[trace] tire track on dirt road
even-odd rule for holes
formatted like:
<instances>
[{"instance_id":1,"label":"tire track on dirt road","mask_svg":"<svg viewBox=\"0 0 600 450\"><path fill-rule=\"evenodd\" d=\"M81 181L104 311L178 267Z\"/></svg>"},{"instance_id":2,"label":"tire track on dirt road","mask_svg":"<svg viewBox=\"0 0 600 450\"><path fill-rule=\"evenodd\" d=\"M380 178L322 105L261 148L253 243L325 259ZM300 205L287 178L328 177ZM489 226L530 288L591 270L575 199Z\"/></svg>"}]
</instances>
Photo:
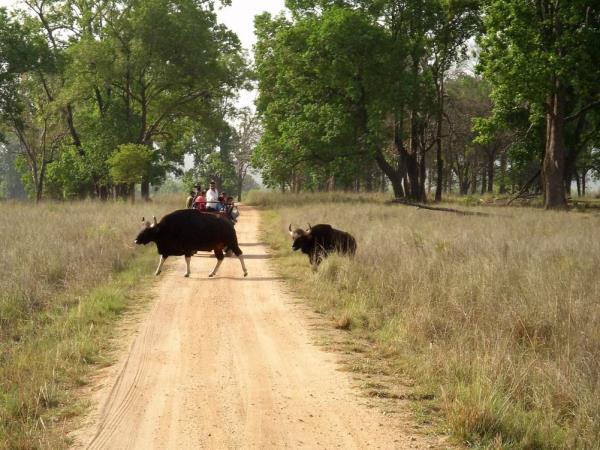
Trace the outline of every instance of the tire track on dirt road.
<instances>
[{"instance_id":1,"label":"tire track on dirt road","mask_svg":"<svg viewBox=\"0 0 600 450\"><path fill-rule=\"evenodd\" d=\"M215 263L214 257L203 254L192 258L190 279L184 278L185 264L183 257L170 258L155 285L153 305L142 317L129 337L131 344L119 358L119 362L102 374L92 398L95 407L84 426L73 435L76 448L103 449L172 449L359 448L445 448L437 439L412 433L395 420L366 405L367 401L352 385L350 373L339 371L338 355L326 352L313 344L315 331L310 331L312 318L285 291L284 284L269 267L267 247L258 240L259 211L246 206L237 228L240 245L247 258L248 278L243 278L239 262L234 258L226 258L216 278L207 278Z\"/></svg>"}]
</instances>

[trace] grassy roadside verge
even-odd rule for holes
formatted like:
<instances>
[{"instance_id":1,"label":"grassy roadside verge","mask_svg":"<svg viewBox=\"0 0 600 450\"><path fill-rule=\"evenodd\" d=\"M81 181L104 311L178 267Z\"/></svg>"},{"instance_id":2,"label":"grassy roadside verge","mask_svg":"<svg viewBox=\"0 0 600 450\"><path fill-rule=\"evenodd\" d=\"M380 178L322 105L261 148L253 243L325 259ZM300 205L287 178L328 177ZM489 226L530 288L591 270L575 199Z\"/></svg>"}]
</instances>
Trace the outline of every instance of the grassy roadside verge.
<instances>
[{"instance_id":1,"label":"grassy roadside verge","mask_svg":"<svg viewBox=\"0 0 600 450\"><path fill-rule=\"evenodd\" d=\"M600 243L593 238L600 233L598 217L576 213L555 213L518 208L488 217L466 217L393 205L387 206L377 199L364 203L324 201L318 196L291 196L285 200L278 196L272 205L262 196L264 239L272 246L278 271L289 280L293 288L316 309L332 317L338 326L372 342L375 354L417 383L417 389L432 396L431 406L439 408L452 435L465 444L477 448L538 449L594 449L600 446L600 337L597 328L600 318L600 282L596 268L600 267ZM292 254L286 229L290 221L294 227L326 222L355 234L360 248L355 260L331 257L313 274L304 255Z\"/></svg>"},{"instance_id":2,"label":"grassy roadside verge","mask_svg":"<svg viewBox=\"0 0 600 450\"><path fill-rule=\"evenodd\" d=\"M71 420L85 410L85 401L77 397L76 389L86 384L88 375L93 368L110 363L110 348L109 341L118 319L124 312L142 305L146 300L138 287L149 282L156 259L155 248L135 248L132 244L142 215L160 214L173 207L167 204L135 205L81 202L76 203L40 205L35 208L22 204L1 204L0 235L5 243L2 256L5 265L0 270L0 449L66 448L69 444L67 435Z\"/></svg>"}]
</instances>

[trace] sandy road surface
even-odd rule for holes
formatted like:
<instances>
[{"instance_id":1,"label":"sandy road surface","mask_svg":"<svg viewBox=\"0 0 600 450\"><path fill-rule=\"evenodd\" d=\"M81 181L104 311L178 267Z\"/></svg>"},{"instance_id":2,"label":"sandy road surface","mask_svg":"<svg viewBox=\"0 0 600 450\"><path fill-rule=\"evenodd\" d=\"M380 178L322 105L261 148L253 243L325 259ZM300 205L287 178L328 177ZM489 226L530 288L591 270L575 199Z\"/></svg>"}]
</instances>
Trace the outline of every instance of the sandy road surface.
<instances>
[{"instance_id":1,"label":"sandy road surface","mask_svg":"<svg viewBox=\"0 0 600 450\"><path fill-rule=\"evenodd\" d=\"M216 260L206 254L192 258L192 278L183 278L185 263L182 257L169 259L155 287L155 299L151 308L129 334L130 344L118 363L103 374L93 398L96 408L87 420L87 424L75 434L76 447L95 449L302 448L433 448L430 440L409 433L375 408L369 409L359 391L352 388L350 374L337 370L336 356L315 346L306 311L294 303L268 265L266 247L258 241L258 211L246 207L237 228L239 241L246 257L249 274L245 280L237 258L226 258L216 279L206 278Z\"/></svg>"}]
</instances>

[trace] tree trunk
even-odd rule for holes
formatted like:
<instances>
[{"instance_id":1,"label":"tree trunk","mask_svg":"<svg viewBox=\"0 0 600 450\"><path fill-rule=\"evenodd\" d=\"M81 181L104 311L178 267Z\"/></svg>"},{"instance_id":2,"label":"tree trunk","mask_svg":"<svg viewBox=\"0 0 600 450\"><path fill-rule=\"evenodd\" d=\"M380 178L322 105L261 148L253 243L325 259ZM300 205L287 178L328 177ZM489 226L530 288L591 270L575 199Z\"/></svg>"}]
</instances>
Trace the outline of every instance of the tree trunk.
<instances>
[{"instance_id":1,"label":"tree trunk","mask_svg":"<svg viewBox=\"0 0 600 450\"><path fill-rule=\"evenodd\" d=\"M143 180L141 184L141 199L144 201L149 201L150 197L150 185L149 181L145 180Z\"/></svg>"},{"instance_id":2,"label":"tree trunk","mask_svg":"<svg viewBox=\"0 0 600 450\"><path fill-rule=\"evenodd\" d=\"M419 183L418 179L419 167L416 159L416 155L409 153L406 159L407 177L409 190L406 196L413 200L418 201L420 196L419 191Z\"/></svg>"},{"instance_id":3,"label":"tree trunk","mask_svg":"<svg viewBox=\"0 0 600 450\"><path fill-rule=\"evenodd\" d=\"M482 174L481 185L480 194L483 195L485 194L487 185L487 181L486 177L487 175L486 170L484 167L482 170Z\"/></svg>"},{"instance_id":4,"label":"tree trunk","mask_svg":"<svg viewBox=\"0 0 600 450\"><path fill-rule=\"evenodd\" d=\"M384 155L379 151L377 151L375 157L376 161L381 169L386 175L391 182L394 195L395 198L404 198L404 190L402 186L402 182L403 178L401 173L393 168L385 159Z\"/></svg>"},{"instance_id":5,"label":"tree trunk","mask_svg":"<svg viewBox=\"0 0 600 450\"><path fill-rule=\"evenodd\" d=\"M394 147L395 151L398 156L398 163L396 167L393 166L388 162L380 149L375 150L375 161L380 169L387 177L392 185L393 194L395 198L404 198L407 194L407 192L403 186L403 183L406 172L404 163L405 153L406 153L403 149L403 145L400 134L399 123L394 123ZM366 119L366 115L363 119ZM366 126L366 123L362 125Z\"/></svg>"},{"instance_id":6,"label":"tree trunk","mask_svg":"<svg viewBox=\"0 0 600 450\"><path fill-rule=\"evenodd\" d=\"M366 175L365 180L365 182L364 187L367 192L373 192L373 174L374 173L370 172Z\"/></svg>"},{"instance_id":7,"label":"tree trunk","mask_svg":"<svg viewBox=\"0 0 600 450\"><path fill-rule=\"evenodd\" d=\"M123 200L127 200L131 197L130 186L129 184L120 184L115 187L116 198Z\"/></svg>"},{"instance_id":8,"label":"tree trunk","mask_svg":"<svg viewBox=\"0 0 600 450\"><path fill-rule=\"evenodd\" d=\"M421 125L414 111L411 115L411 130L409 151L407 151L403 146L401 147L406 165L406 172L408 180L409 191L405 193L407 197L418 202L422 202L426 201L426 197L424 181L425 172L424 171L424 153L419 159L420 149L420 142L421 136L420 131Z\"/></svg>"},{"instance_id":9,"label":"tree trunk","mask_svg":"<svg viewBox=\"0 0 600 450\"><path fill-rule=\"evenodd\" d=\"M466 179L462 181L459 181L460 191L460 195L468 195L468 194L470 183L468 179Z\"/></svg>"},{"instance_id":10,"label":"tree trunk","mask_svg":"<svg viewBox=\"0 0 600 450\"><path fill-rule=\"evenodd\" d=\"M487 175L487 192L492 194L493 190L495 166L496 165L494 165L496 157L496 151L493 151L488 160Z\"/></svg>"},{"instance_id":11,"label":"tree trunk","mask_svg":"<svg viewBox=\"0 0 600 450\"><path fill-rule=\"evenodd\" d=\"M571 195L573 177L575 177L577 183L578 185L578 175L572 171L568 169L568 163L567 161L567 166L564 178L565 190L567 197ZM579 192L578 190L578 194L579 196Z\"/></svg>"},{"instance_id":12,"label":"tree trunk","mask_svg":"<svg viewBox=\"0 0 600 450\"><path fill-rule=\"evenodd\" d=\"M470 178L467 167L464 171L460 171L460 167L458 163L455 171L458 181L459 191L459 195L467 195L469 190L470 182Z\"/></svg>"},{"instance_id":13,"label":"tree trunk","mask_svg":"<svg viewBox=\"0 0 600 450\"><path fill-rule=\"evenodd\" d=\"M432 185L433 171L434 170L430 168L428 172L427 181L427 194L430 195L431 195Z\"/></svg>"},{"instance_id":14,"label":"tree trunk","mask_svg":"<svg viewBox=\"0 0 600 450\"><path fill-rule=\"evenodd\" d=\"M38 202L42 199L45 177L46 173L47 163L45 159L42 159L40 171L38 179L38 184L36 188L36 202ZM42 154L42 158L45 158L45 150L43 156Z\"/></svg>"},{"instance_id":15,"label":"tree trunk","mask_svg":"<svg viewBox=\"0 0 600 450\"><path fill-rule=\"evenodd\" d=\"M402 188L404 193L403 197L407 197L409 196L410 188L408 178L406 174L402 176Z\"/></svg>"},{"instance_id":16,"label":"tree trunk","mask_svg":"<svg viewBox=\"0 0 600 450\"><path fill-rule=\"evenodd\" d=\"M74 125L73 112L70 102L66 107L64 111L65 118L68 126L69 132L73 141L73 145L74 145L80 157L84 157L85 153L82 145L80 137Z\"/></svg>"},{"instance_id":17,"label":"tree trunk","mask_svg":"<svg viewBox=\"0 0 600 450\"><path fill-rule=\"evenodd\" d=\"M41 190L39 188L39 181L38 183L39 176L37 166L37 162L34 158L33 160L28 160L28 161L32 183L35 192L35 200L38 204L42 196Z\"/></svg>"},{"instance_id":18,"label":"tree trunk","mask_svg":"<svg viewBox=\"0 0 600 450\"><path fill-rule=\"evenodd\" d=\"M238 202L241 202L242 200L243 182L244 177L238 177L237 190L237 196Z\"/></svg>"},{"instance_id":19,"label":"tree trunk","mask_svg":"<svg viewBox=\"0 0 600 450\"><path fill-rule=\"evenodd\" d=\"M442 157L442 151L441 140L439 138L436 151L437 163L437 172L435 198L435 202L442 202L443 185L443 181L444 161Z\"/></svg>"},{"instance_id":20,"label":"tree trunk","mask_svg":"<svg viewBox=\"0 0 600 450\"><path fill-rule=\"evenodd\" d=\"M547 123L545 153L542 168L542 180L544 192L544 205L546 209L565 209L567 205L566 201L564 180L565 178L565 138L564 134L565 118L565 91L559 79L555 77L554 88L554 93L550 96L547 107L546 122Z\"/></svg>"},{"instance_id":21,"label":"tree trunk","mask_svg":"<svg viewBox=\"0 0 600 450\"><path fill-rule=\"evenodd\" d=\"M427 196L425 188L426 170L426 161L425 154L423 151L422 153L419 165L420 172L419 183L419 200L424 203L427 201Z\"/></svg>"},{"instance_id":22,"label":"tree trunk","mask_svg":"<svg viewBox=\"0 0 600 450\"><path fill-rule=\"evenodd\" d=\"M575 178L577 190L577 194L579 198L581 195L581 186L580 181L579 174L575 173ZM569 196L570 194L570 189L567 192Z\"/></svg>"},{"instance_id":23,"label":"tree trunk","mask_svg":"<svg viewBox=\"0 0 600 450\"><path fill-rule=\"evenodd\" d=\"M103 185L100 185L98 191L98 195L100 199L100 200L105 201L108 199L109 195L109 191L107 186Z\"/></svg>"},{"instance_id":24,"label":"tree trunk","mask_svg":"<svg viewBox=\"0 0 600 450\"><path fill-rule=\"evenodd\" d=\"M575 127L570 136L565 135L565 145L567 148L565 158L565 188L567 195L571 195L571 190L573 178L577 179L578 176L576 164L579 155L584 146L582 143L582 138L584 127L586 123L586 114L584 111L578 118Z\"/></svg>"},{"instance_id":25,"label":"tree trunk","mask_svg":"<svg viewBox=\"0 0 600 450\"><path fill-rule=\"evenodd\" d=\"M35 186L35 199L36 203L39 203L42 199L42 192L43 194L41 183Z\"/></svg>"},{"instance_id":26,"label":"tree trunk","mask_svg":"<svg viewBox=\"0 0 600 450\"><path fill-rule=\"evenodd\" d=\"M506 193L506 186L505 184L506 180L507 158L506 151L503 151L500 158L500 175L501 177L499 187L499 193L502 194Z\"/></svg>"},{"instance_id":27,"label":"tree trunk","mask_svg":"<svg viewBox=\"0 0 600 450\"><path fill-rule=\"evenodd\" d=\"M472 172L472 180L470 190L470 194L473 195L476 193L477 185L477 170L474 168Z\"/></svg>"},{"instance_id":28,"label":"tree trunk","mask_svg":"<svg viewBox=\"0 0 600 450\"><path fill-rule=\"evenodd\" d=\"M441 202L442 198L444 162L442 155L442 142L443 120L444 96L444 81L443 74L439 84L438 93L438 109L437 116L436 147L437 175L435 198L435 202Z\"/></svg>"}]
</instances>

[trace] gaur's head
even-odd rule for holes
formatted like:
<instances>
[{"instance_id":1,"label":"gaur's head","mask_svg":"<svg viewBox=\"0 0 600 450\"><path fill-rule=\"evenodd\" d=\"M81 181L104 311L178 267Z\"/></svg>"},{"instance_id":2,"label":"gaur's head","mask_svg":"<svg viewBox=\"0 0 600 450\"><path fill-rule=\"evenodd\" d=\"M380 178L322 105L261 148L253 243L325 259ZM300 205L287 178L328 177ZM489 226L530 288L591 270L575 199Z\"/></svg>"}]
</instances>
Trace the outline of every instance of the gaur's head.
<instances>
[{"instance_id":1,"label":"gaur's head","mask_svg":"<svg viewBox=\"0 0 600 450\"><path fill-rule=\"evenodd\" d=\"M149 221L146 221L143 217L142 220L143 224L144 224L142 229L139 233L137 237L134 241L134 243L139 245L141 244L145 245L155 240L157 231L158 231L156 217L153 217L153 221L152 225Z\"/></svg>"},{"instance_id":2,"label":"gaur's head","mask_svg":"<svg viewBox=\"0 0 600 450\"><path fill-rule=\"evenodd\" d=\"M292 227L290 223L288 230L289 229L290 236L293 238L292 249L294 251L305 248L312 243L314 239L311 233L311 227L309 223L308 228L309 229L305 230L298 228L292 231Z\"/></svg>"}]
</instances>

